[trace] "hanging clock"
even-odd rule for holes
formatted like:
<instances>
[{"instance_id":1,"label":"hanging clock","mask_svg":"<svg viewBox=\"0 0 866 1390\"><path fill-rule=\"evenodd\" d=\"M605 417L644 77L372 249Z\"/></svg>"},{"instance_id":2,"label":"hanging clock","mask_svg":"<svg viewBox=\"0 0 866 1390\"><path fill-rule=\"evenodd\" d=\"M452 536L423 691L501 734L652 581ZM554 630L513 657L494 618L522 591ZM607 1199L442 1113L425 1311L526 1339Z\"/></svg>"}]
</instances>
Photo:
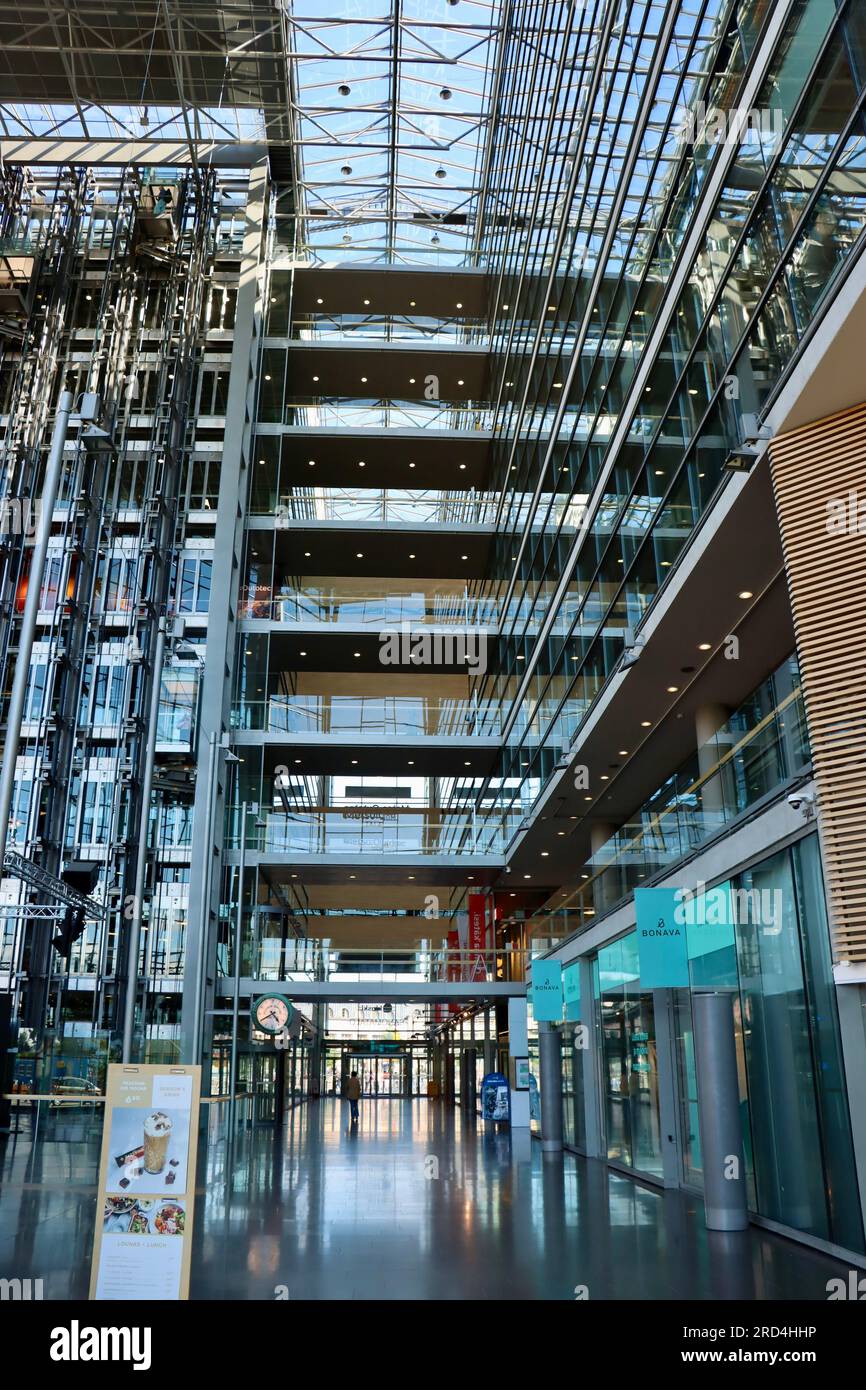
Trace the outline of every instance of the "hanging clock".
<instances>
[{"instance_id":1,"label":"hanging clock","mask_svg":"<svg viewBox=\"0 0 866 1390\"><path fill-rule=\"evenodd\" d=\"M251 1006L251 1017L254 1028L269 1035L277 1035L288 1027L293 1015L293 1007L290 1001L281 995L267 994L253 1000Z\"/></svg>"}]
</instances>

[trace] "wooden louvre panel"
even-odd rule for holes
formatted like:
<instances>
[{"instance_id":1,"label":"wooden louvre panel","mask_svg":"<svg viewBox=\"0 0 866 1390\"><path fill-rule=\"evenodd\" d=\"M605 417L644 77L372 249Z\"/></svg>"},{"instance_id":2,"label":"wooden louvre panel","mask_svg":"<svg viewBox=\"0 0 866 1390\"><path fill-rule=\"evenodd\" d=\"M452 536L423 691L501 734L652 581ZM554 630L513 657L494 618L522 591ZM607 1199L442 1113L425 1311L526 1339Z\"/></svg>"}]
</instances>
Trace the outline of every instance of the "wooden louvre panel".
<instances>
[{"instance_id":1,"label":"wooden louvre panel","mask_svg":"<svg viewBox=\"0 0 866 1390\"><path fill-rule=\"evenodd\" d=\"M835 958L866 963L866 404L775 437L770 446L770 458L798 648L820 812Z\"/></svg>"}]
</instances>

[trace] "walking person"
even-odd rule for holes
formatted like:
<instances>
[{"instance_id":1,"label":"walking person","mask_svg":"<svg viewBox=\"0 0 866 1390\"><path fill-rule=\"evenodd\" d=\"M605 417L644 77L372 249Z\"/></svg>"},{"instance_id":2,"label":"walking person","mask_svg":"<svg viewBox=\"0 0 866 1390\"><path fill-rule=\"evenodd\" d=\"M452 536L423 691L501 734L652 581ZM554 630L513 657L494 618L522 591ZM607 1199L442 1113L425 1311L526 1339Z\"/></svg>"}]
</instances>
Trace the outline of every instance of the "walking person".
<instances>
[{"instance_id":1,"label":"walking person","mask_svg":"<svg viewBox=\"0 0 866 1390\"><path fill-rule=\"evenodd\" d=\"M359 1102L361 1095L361 1087L357 1071L352 1071L345 1088L345 1096L349 1100L350 1108L350 1118L352 1124L357 1124L359 1117Z\"/></svg>"}]
</instances>

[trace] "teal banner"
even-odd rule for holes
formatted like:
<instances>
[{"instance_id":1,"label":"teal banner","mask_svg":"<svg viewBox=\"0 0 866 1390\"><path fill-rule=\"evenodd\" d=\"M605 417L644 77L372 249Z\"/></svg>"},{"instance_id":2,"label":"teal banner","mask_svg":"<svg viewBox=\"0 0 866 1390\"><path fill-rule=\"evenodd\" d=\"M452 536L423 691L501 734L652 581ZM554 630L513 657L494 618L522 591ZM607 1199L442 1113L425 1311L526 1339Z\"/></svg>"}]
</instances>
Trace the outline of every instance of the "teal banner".
<instances>
[{"instance_id":1,"label":"teal banner","mask_svg":"<svg viewBox=\"0 0 866 1390\"><path fill-rule=\"evenodd\" d=\"M540 960L536 959L532 963L532 976L530 996L534 1018L538 1021L562 1021L562 967L560 961Z\"/></svg>"},{"instance_id":2,"label":"teal banner","mask_svg":"<svg viewBox=\"0 0 866 1390\"><path fill-rule=\"evenodd\" d=\"M681 903L681 891L674 888L635 889L635 899L641 990L689 987L689 977L686 922Z\"/></svg>"},{"instance_id":3,"label":"teal banner","mask_svg":"<svg viewBox=\"0 0 866 1390\"><path fill-rule=\"evenodd\" d=\"M564 967L562 978L565 1021L580 1021L580 967L578 962Z\"/></svg>"}]
</instances>

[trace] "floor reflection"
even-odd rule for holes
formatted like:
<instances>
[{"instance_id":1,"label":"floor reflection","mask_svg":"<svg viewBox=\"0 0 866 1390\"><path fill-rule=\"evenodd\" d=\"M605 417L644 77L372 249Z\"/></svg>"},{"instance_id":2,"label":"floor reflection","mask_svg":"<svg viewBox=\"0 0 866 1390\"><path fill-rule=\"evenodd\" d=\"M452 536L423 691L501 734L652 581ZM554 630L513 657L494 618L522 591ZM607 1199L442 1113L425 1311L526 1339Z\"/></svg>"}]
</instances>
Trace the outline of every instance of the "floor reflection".
<instances>
[{"instance_id":1,"label":"floor reflection","mask_svg":"<svg viewBox=\"0 0 866 1390\"><path fill-rule=\"evenodd\" d=\"M191 1292L194 1299L424 1299L826 1299L826 1282L843 1268L834 1260L756 1228L732 1237L705 1232L700 1201L681 1193L651 1190L597 1162L543 1157L538 1143L513 1143L507 1132L491 1131L473 1117L424 1100L363 1100L358 1126L350 1126L347 1104L330 1099L297 1108L280 1131L264 1127L240 1134L232 1144L215 1132L202 1138ZM0 1277L43 1278L45 1298L86 1298L94 1222L100 1131L99 1120L78 1119L46 1129L35 1146L25 1131L0 1143Z\"/></svg>"}]
</instances>

